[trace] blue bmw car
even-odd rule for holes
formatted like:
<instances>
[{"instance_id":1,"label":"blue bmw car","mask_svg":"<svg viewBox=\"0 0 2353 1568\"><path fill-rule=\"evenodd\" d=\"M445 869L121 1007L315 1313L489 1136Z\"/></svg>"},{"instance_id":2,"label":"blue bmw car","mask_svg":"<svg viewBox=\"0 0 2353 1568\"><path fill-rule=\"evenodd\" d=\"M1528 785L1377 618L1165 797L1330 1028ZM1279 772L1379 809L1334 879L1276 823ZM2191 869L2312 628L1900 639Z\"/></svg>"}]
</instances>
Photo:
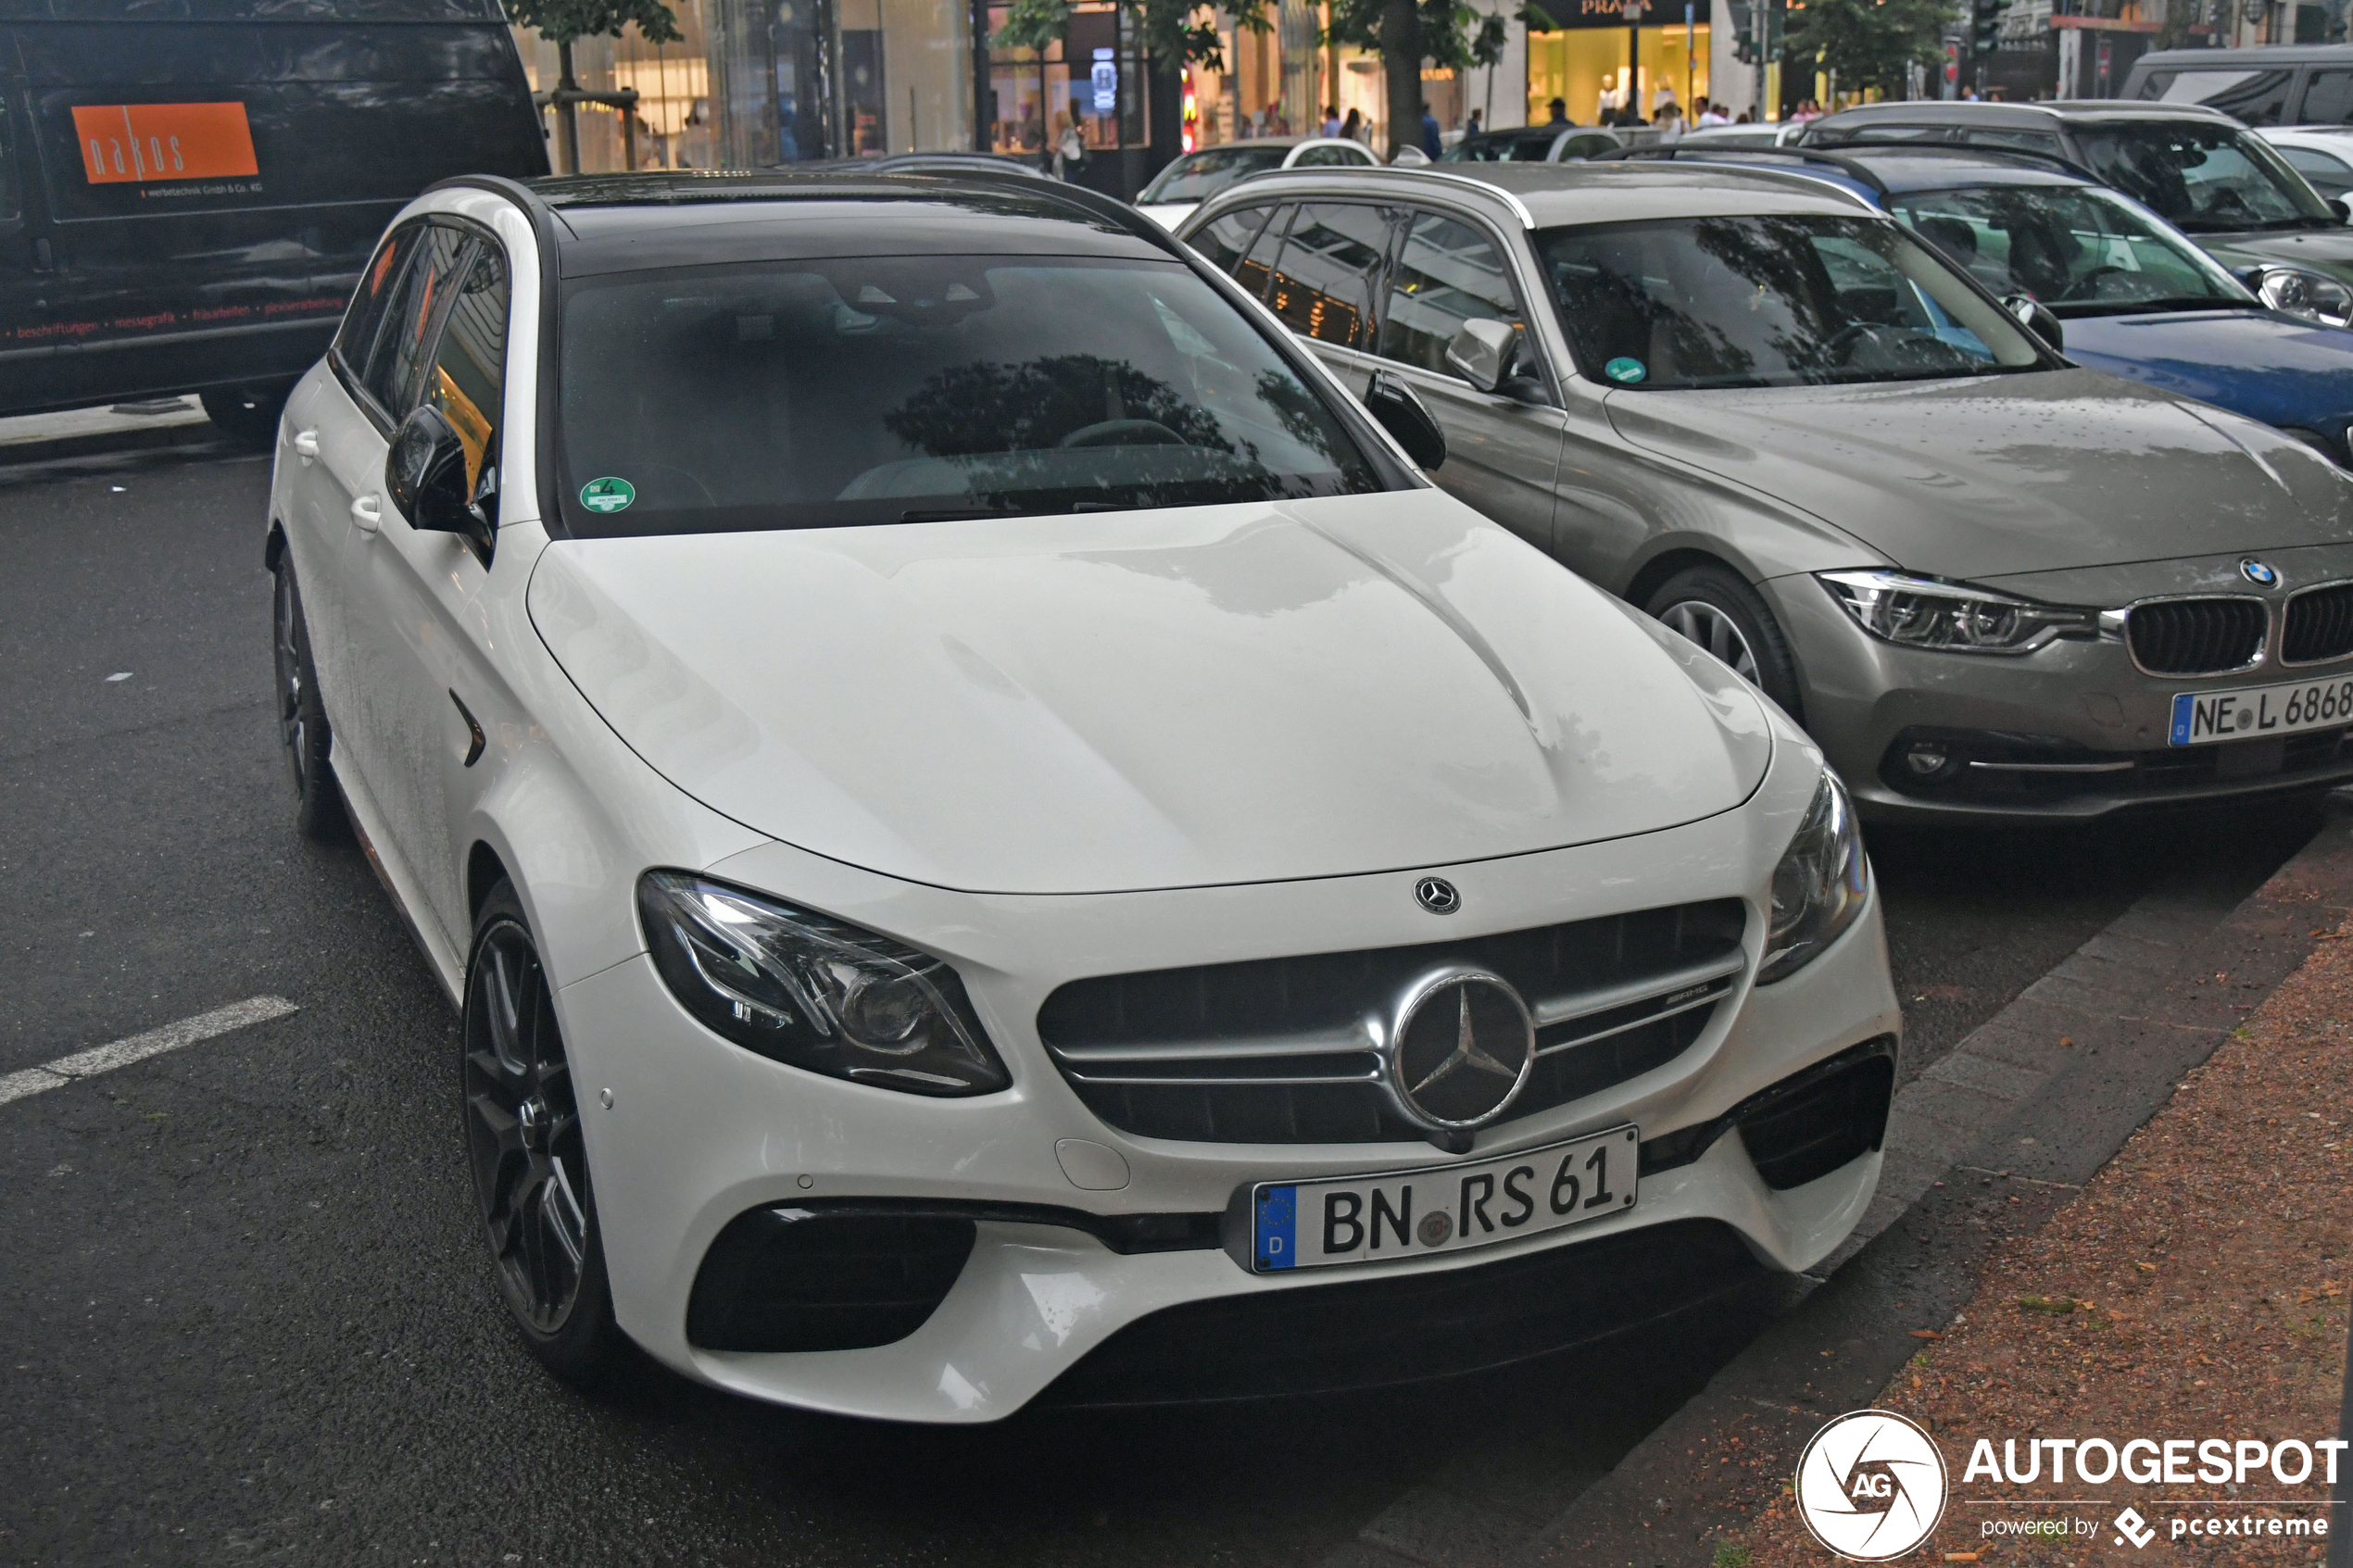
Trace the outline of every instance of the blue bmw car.
<instances>
[{"instance_id":1,"label":"blue bmw car","mask_svg":"<svg viewBox=\"0 0 2353 1568\"><path fill-rule=\"evenodd\" d=\"M1631 156L1783 168L1841 186L1894 215L2049 335L2057 331L2066 356L2084 365L2180 393L2264 421L2353 466L2353 331L2323 325L2267 306L2190 240L2135 201L2050 158L1973 147L1722 152L1701 149L1644 149Z\"/></svg>"}]
</instances>

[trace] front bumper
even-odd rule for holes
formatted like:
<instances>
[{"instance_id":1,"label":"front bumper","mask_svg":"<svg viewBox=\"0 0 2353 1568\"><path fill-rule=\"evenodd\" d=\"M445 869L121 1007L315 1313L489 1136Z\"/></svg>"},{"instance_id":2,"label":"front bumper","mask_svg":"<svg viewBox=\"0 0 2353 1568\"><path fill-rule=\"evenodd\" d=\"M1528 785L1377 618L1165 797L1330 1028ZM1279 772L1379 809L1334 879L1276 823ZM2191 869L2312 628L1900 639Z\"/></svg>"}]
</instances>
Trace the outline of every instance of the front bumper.
<instances>
[{"instance_id":1,"label":"front bumper","mask_svg":"<svg viewBox=\"0 0 2353 1568\"><path fill-rule=\"evenodd\" d=\"M599 1223L620 1323L653 1355L691 1377L759 1398L857 1416L942 1423L992 1422L1022 1408L1130 1326L1164 1311L1225 1298L1474 1270L1679 1223L1735 1235L1747 1255L1780 1271L1810 1267L1858 1222L1877 1184L1877 1152L1782 1191L1760 1177L1739 1135L1717 1138L1699 1158L1643 1178L1638 1208L1575 1230L1396 1265L1256 1276L1221 1248L1119 1249L1100 1233L1036 1210L1100 1216L1219 1214L1244 1184L1448 1163L1453 1158L1421 1143L1245 1145L1171 1142L1121 1135L1092 1116L1052 1066L1034 1028L1038 1003L1064 978L1161 965L1430 940L1429 920L1410 900L1414 871L1310 883L1075 897L984 897L901 884L773 844L708 869L936 948L955 961L1015 1083L979 1099L931 1100L800 1073L746 1052L702 1029L675 1004L644 954L564 987L558 1003L582 1100ZM1029 1207L975 1223L972 1248L937 1308L902 1339L864 1348L754 1352L699 1348L687 1333L690 1299L707 1252L728 1223L759 1207L862 1199ZM1694 1044L1667 1064L1586 1098L1487 1129L1464 1159L1480 1159L1632 1120L1646 1140L1710 1121L1811 1064L1900 1030L1875 892L1864 915L1827 953L1794 976L1759 991L1743 980ZM1751 803L1718 818L1640 838L1444 869L1465 902L1447 930L1468 935L1735 895L1749 900L1748 971L1764 932L1755 899L1811 797L1814 765L1791 746ZM1056 1156L1069 1138L1114 1151L1128 1173L1125 1187L1080 1189Z\"/></svg>"},{"instance_id":2,"label":"front bumper","mask_svg":"<svg viewBox=\"0 0 2353 1568\"><path fill-rule=\"evenodd\" d=\"M1811 575L1792 575L1758 584L1790 639L1805 685L1806 723L1871 822L1933 823L2089 820L2131 808L2182 805L2353 783L2353 724L2290 735L2178 747L2168 744L2173 696L2180 692L2223 692L2307 681L2326 684L2353 677L2353 658L2291 669L2278 662L2278 606L2294 588L2353 576L2353 548L2330 546L2265 555L2287 579L2273 600L2271 642L2264 661L2253 669L2218 675L2153 676L2141 672L2122 642L2060 639L2019 657L1955 654L1898 646L1865 633ZM2096 590L2125 572L2088 574L2076 597L2016 580L1988 583L2058 603L2126 603L2138 596L2193 592L2250 594L2232 557L2204 563L2166 563L2167 578L2103 596ZM1920 739L1946 744L1960 764L1955 776L1926 781L1906 776L1900 753Z\"/></svg>"}]
</instances>

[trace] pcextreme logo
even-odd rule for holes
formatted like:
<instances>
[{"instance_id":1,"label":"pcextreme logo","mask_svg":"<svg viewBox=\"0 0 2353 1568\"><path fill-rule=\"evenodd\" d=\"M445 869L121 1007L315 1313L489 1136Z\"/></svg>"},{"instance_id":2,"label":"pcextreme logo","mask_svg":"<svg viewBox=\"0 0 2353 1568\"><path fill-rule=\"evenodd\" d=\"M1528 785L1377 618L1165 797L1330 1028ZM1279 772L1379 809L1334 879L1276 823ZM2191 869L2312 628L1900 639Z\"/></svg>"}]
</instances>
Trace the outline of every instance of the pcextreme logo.
<instances>
[{"instance_id":1,"label":"pcextreme logo","mask_svg":"<svg viewBox=\"0 0 2353 1568\"><path fill-rule=\"evenodd\" d=\"M1946 1504L1948 1482L1942 1456L1927 1432L1905 1417L1879 1410L1862 1410L1836 1417L1815 1435L1800 1459L1793 1487L1798 1514L1816 1539L1834 1554L1857 1562L1887 1562L1913 1550L1934 1531Z\"/></svg>"}]
</instances>

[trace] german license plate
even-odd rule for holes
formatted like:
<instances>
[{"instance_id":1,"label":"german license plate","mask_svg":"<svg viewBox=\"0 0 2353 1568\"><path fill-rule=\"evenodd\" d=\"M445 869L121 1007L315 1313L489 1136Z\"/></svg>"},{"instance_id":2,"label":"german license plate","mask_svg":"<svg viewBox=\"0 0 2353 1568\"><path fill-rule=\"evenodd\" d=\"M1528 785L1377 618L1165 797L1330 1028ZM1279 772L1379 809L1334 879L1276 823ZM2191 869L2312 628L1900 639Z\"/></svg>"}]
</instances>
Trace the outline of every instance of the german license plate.
<instances>
[{"instance_id":1,"label":"german license plate","mask_svg":"<svg viewBox=\"0 0 2353 1568\"><path fill-rule=\"evenodd\" d=\"M2170 741L2172 746L2189 746L2278 734L2353 722L2353 678L2336 675L2327 679L2220 692L2181 693L2173 696Z\"/></svg>"},{"instance_id":2,"label":"german license plate","mask_svg":"<svg viewBox=\"0 0 2353 1568\"><path fill-rule=\"evenodd\" d=\"M1630 1210L1637 1201L1640 1134L1631 1124L1554 1145L1475 1162L1313 1183L1259 1184L1252 1189L1253 1265L1261 1272L1407 1259L1468 1249L1571 1226Z\"/></svg>"}]
</instances>

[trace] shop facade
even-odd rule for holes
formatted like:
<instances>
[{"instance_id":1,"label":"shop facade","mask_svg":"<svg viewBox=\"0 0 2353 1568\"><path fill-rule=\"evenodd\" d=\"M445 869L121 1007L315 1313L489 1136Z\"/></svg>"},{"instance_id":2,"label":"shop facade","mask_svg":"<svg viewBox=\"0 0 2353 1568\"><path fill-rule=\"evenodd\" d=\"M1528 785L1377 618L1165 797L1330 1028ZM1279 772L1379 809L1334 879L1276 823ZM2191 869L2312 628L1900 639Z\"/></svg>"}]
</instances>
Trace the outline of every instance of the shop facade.
<instances>
[{"instance_id":1,"label":"shop facade","mask_svg":"<svg viewBox=\"0 0 2353 1568\"><path fill-rule=\"evenodd\" d=\"M1646 123L1669 98L1688 113L1696 97L1711 93L1712 0L1539 0L1528 9L1526 116L1529 124L1546 122L1557 99L1569 120L1581 125L1601 123L1629 103Z\"/></svg>"}]
</instances>

